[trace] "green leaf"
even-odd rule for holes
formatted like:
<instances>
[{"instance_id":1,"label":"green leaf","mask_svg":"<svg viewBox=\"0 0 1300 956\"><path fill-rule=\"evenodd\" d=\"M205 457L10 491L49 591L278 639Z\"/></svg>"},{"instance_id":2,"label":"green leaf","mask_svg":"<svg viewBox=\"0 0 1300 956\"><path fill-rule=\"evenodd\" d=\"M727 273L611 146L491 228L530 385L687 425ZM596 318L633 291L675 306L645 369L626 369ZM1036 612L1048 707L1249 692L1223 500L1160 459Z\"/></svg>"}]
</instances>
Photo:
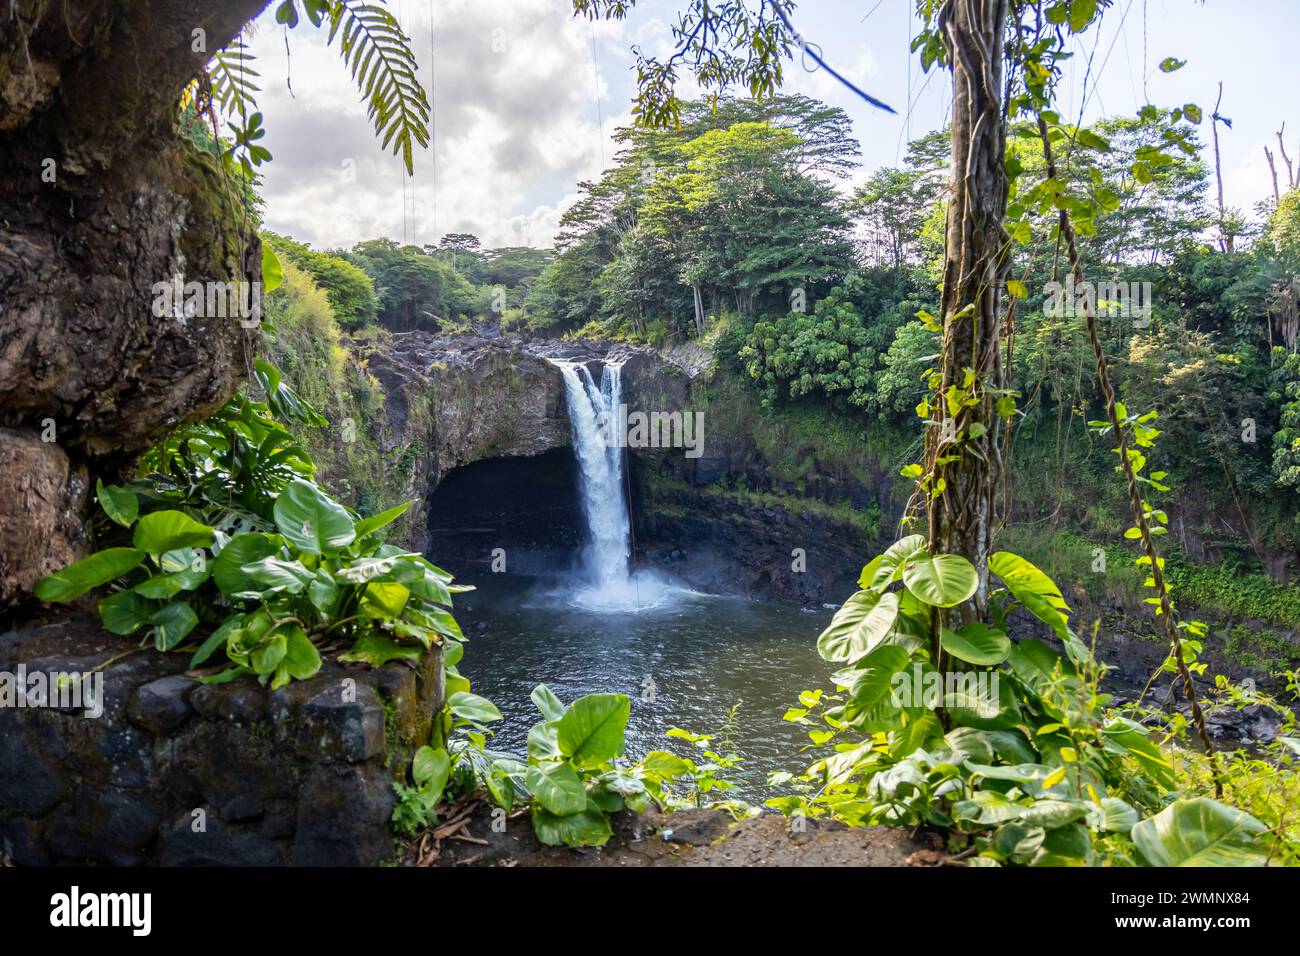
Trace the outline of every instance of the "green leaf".
<instances>
[{"instance_id":1,"label":"green leaf","mask_svg":"<svg viewBox=\"0 0 1300 956\"><path fill-rule=\"evenodd\" d=\"M904 648L894 645L883 645L878 647L862 660L859 667L846 674L842 673L841 678L848 677L847 689L852 703L852 709L858 713L864 713L873 709L891 696L894 676L905 668L910 660L910 655Z\"/></svg>"},{"instance_id":2,"label":"green leaf","mask_svg":"<svg viewBox=\"0 0 1300 956\"><path fill-rule=\"evenodd\" d=\"M499 710L490 700L466 691L458 691L449 697L447 704L452 713L458 717L478 722L501 720L502 716Z\"/></svg>"},{"instance_id":3,"label":"green leaf","mask_svg":"<svg viewBox=\"0 0 1300 956\"><path fill-rule=\"evenodd\" d=\"M545 809L558 816L567 816L585 811L588 801L586 790L575 768L566 762L545 769L534 766L528 767L524 783Z\"/></svg>"},{"instance_id":4,"label":"green leaf","mask_svg":"<svg viewBox=\"0 0 1300 956\"><path fill-rule=\"evenodd\" d=\"M905 586L919 599L929 605L937 607L953 607L970 598L978 588L978 579L975 569L966 558L954 554L943 554L932 557L927 555L914 556L905 564L902 577Z\"/></svg>"},{"instance_id":5,"label":"green leaf","mask_svg":"<svg viewBox=\"0 0 1300 956\"><path fill-rule=\"evenodd\" d=\"M1069 637L1068 615L1069 609L1061 593L1051 578L1030 562L1010 552L997 552L989 557L989 571L1000 578L1007 589L1030 613L1051 627L1063 640Z\"/></svg>"},{"instance_id":6,"label":"green leaf","mask_svg":"<svg viewBox=\"0 0 1300 956\"><path fill-rule=\"evenodd\" d=\"M355 524L355 538L360 539L381 529L395 520L403 514L413 505L415 501L407 501L399 505L373 516L359 520Z\"/></svg>"},{"instance_id":7,"label":"green leaf","mask_svg":"<svg viewBox=\"0 0 1300 956\"><path fill-rule=\"evenodd\" d=\"M953 656L968 663L983 666L994 666L1001 663L1007 658L1011 645L1006 633L979 622L970 622L956 631L943 627L941 631L941 642L943 649Z\"/></svg>"},{"instance_id":8,"label":"green leaf","mask_svg":"<svg viewBox=\"0 0 1300 956\"><path fill-rule=\"evenodd\" d=\"M659 780L666 781L674 780L693 771L694 767L690 762L676 755L666 751L650 751L640 763L644 771Z\"/></svg>"},{"instance_id":9,"label":"green leaf","mask_svg":"<svg viewBox=\"0 0 1300 956\"><path fill-rule=\"evenodd\" d=\"M243 624L247 616L243 614L235 614L228 618L207 638L203 642L192 657L190 663L190 668L196 668L205 662L215 651L219 647L225 646L231 634Z\"/></svg>"},{"instance_id":10,"label":"green leaf","mask_svg":"<svg viewBox=\"0 0 1300 956\"><path fill-rule=\"evenodd\" d=\"M266 294L275 291L283 282L283 271L277 256L267 243L262 243L262 293Z\"/></svg>"},{"instance_id":11,"label":"green leaf","mask_svg":"<svg viewBox=\"0 0 1300 956\"><path fill-rule=\"evenodd\" d=\"M253 563L277 553L283 543L278 535L250 532L236 535L227 542L212 563L212 578L221 592L227 596L242 592L259 590L258 582L242 569L244 565Z\"/></svg>"},{"instance_id":12,"label":"green leaf","mask_svg":"<svg viewBox=\"0 0 1300 956\"><path fill-rule=\"evenodd\" d=\"M1263 838L1269 829L1252 815L1207 798L1199 797L1177 801L1153 817L1133 825L1131 836L1141 858L1147 865L1163 867L1177 866L1227 867L1263 866L1269 856Z\"/></svg>"},{"instance_id":13,"label":"green leaf","mask_svg":"<svg viewBox=\"0 0 1300 956\"><path fill-rule=\"evenodd\" d=\"M820 655L826 660L838 662L852 662L868 654L886 638L898 615L899 599L895 592L859 591L850 597L836 613L830 624L819 636L817 646Z\"/></svg>"},{"instance_id":14,"label":"green leaf","mask_svg":"<svg viewBox=\"0 0 1300 956\"><path fill-rule=\"evenodd\" d=\"M1186 60L1181 60L1175 57L1165 57L1159 64L1159 69L1163 72L1168 73L1173 72L1181 68L1186 64Z\"/></svg>"},{"instance_id":15,"label":"green leaf","mask_svg":"<svg viewBox=\"0 0 1300 956\"><path fill-rule=\"evenodd\" d=\"M186 602L174 602L157 610L151 617L151 621L154 625L154 639L156 648L161 651L166 651L176 646L191 632L198 622L197 616L191 607Z\"/></svg>"},{"instance_id":16,"label":"green leaf","mask_svg":"<svg viewBox=\"0 0 1300 956\"><path fill-rule=\"evenodd\" d=\"M133 492L123 487L115 485L105 485L102 480L96 479L97 498L106 515L116 523L124 527L130 527L138 515L138 500Z\"/></svg>"},{"instance_id":17,"label":"green leaf","mask_svg":"<svg viewBox=\"0 0 1300 956\"><path fill-rule=\"evenodd\" d=\"M596 766L608 762L624 752L624 737L630 713L630 700L624 694L593 694L577 699L556 722L557 742L560 752L579 766Z\"/></svg>"},{"instance_id":18,"label":"green leaf","mask_svg":"<svg viewBox=\"0 0 1300 956\"><path fill-rule=\"evenodd\" d=\"M559 817L540 807L534 807L532 811L532 821L535 833L539 841L548 845L587 846L601 846L610 838L611 831L607 816L590 802L587 808L580 813Z\"/></svg>"},{"instance_id":19,"label":"green leaf","mask_svg":"<svg viewBox=\"0 0 1300 956\"><path fill-rule=\"evenodd\" d=\"M418 749L413 759L412 768L412 777L416 785L430 796L432 803L437 803L450 777L451 767L449 755L444 748L435 749L426 745Z\"/></svg>"},{"instance_id":20,"label":"green leaf","mask_svg":"<svg viewBox=\"0 0 1300 956\"><path fill-rule=\"evenodd\" d=\"M859 580L859 586L864 589L882 590L901 577L901 568L905 561L925 548L925 536L918 534L914 534L903 538L893 544L867 566Z\"/></svg>"},{"instance_id":21,"label":"green leaf","mask_svg":"<svg viewBox=\"0 0 1300 956\"><path fill-rule=\"evenodd\" d=\"M200 571L188 570L177 571L170 574L154 575L134 587L134 591L145 598L161 600L169 599L179 592L197 588L209 578L209 572L206 568Z\"/></svg>"},{"instance_id":22,"label":"green leaf","mask_svg":"<svg viewBox=\"0 0 1300 956\"><path fill-rule=\"evenodd\" d=\"M66 568L40 580L33 589L36 597L42 601L52 603L69 601L95 588L112 581L138 566L145 560L145 552L139 549L118 547L102 550Z\"/></svg>"},{"instance_id":23,"label":"green leaf","mask_svg":"<svg viewBox=\"0 0 1300 956\"><path fill-rule=\"evenodd\" d=\"M565 709L563 704L555 694L544 684L539 684L532 691L530 697L546 720L559 720L564 714Z\"/></svg>"},{"instance_id":24,"label":"green leaf","mask_svg":"<svg viewBox=\"0 0 1300 956\"><path fill-rule=\"evenodd\" d=\"M356 537L353 521L345 508L322 493L314 484L297 478L287 486L277 499L273 510L276 526L287 541L302 550L314 554L323 554L335 551L350 544Z\"/></svg>"},{"instance_id":25,"label":"green leaf","mask_svg":"<svg viewBox=\"0 0 1300 956\"><path fill-rule=\"evenodd\" d=\"M398 659L418 662L423 656L424 652L422 648L413 644L402 644L383 634L370 632L358 638L348 652L339 656L340 661L355 663L365 663L378 668L388 661Z\"/></svg>"},{"instance_id":26,"label":"green leaf","mask_svg":"<svg viewBox=\"0 0 1300 956\"><path fill-rule=\"evenodd\" d=\"M1068 11L1068 21L1071 32L1078 33L1084 30L1092 20L1096 13L1098 5L1098 0L1070 0Z\"/></svg>"},{"instance_id":27,"label":"green leaf","mask_svg":"<svg viewBox=\"0 0 1300 956\"><path fill-rule=\"evenodd\" d=\"M130 634L149 623L155 606L132 590L125 590L112 595L100 601L98 608L102 624L111 633L122 635Z\"/></svg>"},{"instance_id":28,"label":"green leaf","mask_svg":"<svg viewBox=\"0 0 1300 956\"><path fill-rule=\"evenodd\" d=\"M260 675L273 673L287 654L287 635L281 631L270 636L267 640L254 650L251 656L251 661L254 671Z\"/></svg>"},{"instance_id":29,"label":"green leaf","mask_svg":"<svg viewBox=\"0 0 1300 956\"><path fill-rule=\"evenodd\" d=\"M290 624L284 629L287 635L286 653L280 664L280 669L295 680L307 680L318 672L322 663L319 651L298 625Z\"/></svg>"},{"instance_id":30,"label":"green leaf","mask_svg":"<svg viewBox=\"0 0 1300 956\"><path fill-rule=\"evenodd\" d=\"M184 512L173 510L163 510L148 514L139 519L133 537L134 546L158 558L166 552L181 548L206 548L213 544L215 536L212 528L196 521Z\"/></svg>"}]
</instances>

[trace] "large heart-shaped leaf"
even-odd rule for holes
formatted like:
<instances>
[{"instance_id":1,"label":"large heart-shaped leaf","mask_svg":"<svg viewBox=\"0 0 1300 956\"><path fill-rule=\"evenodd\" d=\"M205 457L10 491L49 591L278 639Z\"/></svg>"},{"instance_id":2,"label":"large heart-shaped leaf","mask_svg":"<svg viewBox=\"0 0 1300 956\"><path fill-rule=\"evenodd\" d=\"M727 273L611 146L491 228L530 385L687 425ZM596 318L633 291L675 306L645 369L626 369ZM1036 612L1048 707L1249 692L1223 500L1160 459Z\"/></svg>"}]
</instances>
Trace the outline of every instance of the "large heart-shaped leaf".
<instances>
[{"instance_id":1,"label":"large heart-shaped leaf","mask_svg":"<svg viewBox=\"0 0 1300 956\"><path fill-rule=\"evenodd\" d=\"M970 622L956 631L944 627L941 632L941 642L943 649L953 656L968 663L983 666L993 666L1001 663L1007 658L1011 645L1006 633L979 622Z\"/></svg>"},{"instance_id":2,"label":"large heart-shaped leaf","mask_svg":"<svg viewBox=\"0 0 1300 956\"><path fill-rule=\"evenodd\" d=\"M899 601L897 594L892 592L882 593L866 590L853 594L836 613L830 624L819 637L817 643L818 651L824 659L837 662L853 662L871 652L888 634L898 615Z\"/></svg>"},{"instance_id":3,"label":"large heart-shaped leaf","mask_svg":"<svg viewBox=\"0 0 1300 956\"><path fill-rule=\"evenodd\" d=\"M902 565L918 552L924 550L926 541L924 535L914 534L903 538L893 544L864 568L858 583L862 589L881 590L900 578Z\"/></svg>"},{"instance_id":4,"label":"large heart-shaped leaf","mask_svg":"<svg viewBox=\"0 0 1300 956\"><path fill-rule=\"evenodd\" d=\"M590 802L587 808L579 813L560 817L540 807L533 807L532 816L534 831L540 842L548 845L591 846L603 845L611 836L611 829L606 815Z\"/></svg>"},{"instance_id":5,"label":"large heart-shaped leaf","mask_svg":"<svg viewBox=\"0 0 1300 956\"><path fill-rule=\"evenodd\" d=\"M1267 860L1268 850L1264 837L1269 828L1251 815L1208 798L1200 797L1176 801L1156 815L1132 825L1131 836L1144 863L1151 866L1189 866L1222 867L1263 866Z\"/></svg>"},{"instance_id":6,"label":"large heart-shaped leaf","mask_svg":"<svg viewBox=\"0 0 1300 956\"><path fill-rule=\"evenodd\" d=\"M894 676L904 669L910 660L910 654L903 648L893 645L884 645L878 647L860 662L860 667L838 677L848 677L848 691L851 701L851 709L859 713L867 712L889 698L894 688ZM895 701L895 706L906 706L902 701Z\"/></svg>"},{"instance_id":7,"label":"large heart-shaped leaf","mask_svg":"<svg viewBox=\"0 0 1300 956\"><path fill-rule=\"evenodd\" d=\"M297 478L285 488L277 499L273 510L276 526L286 540L303 551L318 554L333 552L350 544L356 538L354 522L345 508L322 493L314 484Z\"/></svg>"},{"instance_id":8,"label":"large heart-shaped leaf","mask_svg":"<svg viewBox=\"0 0 1300 956\"><path fill-rule=\"evenodd\" d=\"M625 694L593 694L577 699L556 723L556 741L561 753L580 766L596 766L612 760L623 753L625 732L630 713L630 700Z\"/></svg>"},{"instance_id":9,"label":"large heart-shaped leaf","mask_svg":"<svg viewBox=\"0 0 1300 956\"><path fill-rule=\"evenodd\" d=\"M101 506L110 519L124 527L130 527L138 515L138 500L135 494L128 489L115 485L106 485L98 478L96 484L97 498Z\"/></svg>"},{"instance_id":10,"label":"large heart-shaped leaf","mask_svg":"<svg viewBox=\"0 0 1300 956\"><path fill-rule=\"evenodd\" d=\"M155 626L154 639L156 648L161 651L167 651L179 644L193 629L198 623L197 615L186 602L174 602L159 609L152 615L151 620Z\"/></svg>"},{"instance_id":11,"label":"large heart-shaped leaf","mask_svg":"<svg viewBox=\"0 0 1300 956\"><path fill-rule=\"evenodd\" d=\"M558 816L565 816L582 812L587 807L588 797L581 779L573 766L566 762L546 768L528 767L525 778L526 786L546 810Z\"/></svg>"},{"instance_id":12,"label":"large heart-shaped leaf","mask_svg":"<svg viewBox=\"0 0 1300 956\"><path fill-rule=\"evenodd\" d=\"M280 549L283 540L277 535L249 532L236 535L225 544L212 564L212 578L223 594L229 596L240 592L260 590L257 582L243 570L243 566L273 555Z\"/></svg>"},{"instance_id":13,"label":"large heart-shaped leaf","mask_svg":"<svg viewBox=\"0 0 1300 956\"><path fill-rule=\"evenodd\" d=\"M970 598L978 588L978 576L972 564L966 558L953 554L942 554L934 556L916 554L904 564L902 578L905 586L920 600L934 607L953 607Z\"/></svg>"},{"instance_id":14,"label":"large heart-shaped leaf","mask_svg":"<svg viewBox=\"0 0 1300 956\"><path fill-rule=\"evenodd\" d=\"M145 551L135 548L119 548L104 549L74 564L40 580L34 588L35 597L46 602L62 602L71 600L92 589L112 581L141 564L145 557Z\"/></svg>"},{"instance_id":15,"label":"large heart-shaped leaf","mask_svg":"<svg viewBox=\"0 0 1300 956\"><path fill-rule=\"evenodd\" d=\"M499 710L490 700L466 691L458 691L448 697L447 706L455 716L478 722L501 720L502 716Z\"/></svg>"},{"instance_id":16,"label":"large heart-shaped leaf","mask_svg":"<svg viewBox=\"0 0 1300 956\"><path fill-rule=\"evenodd\" d=\"M210 527L200 523L181 511L164 510L150 513L139 519L133 537L134 546L155 556L160 556L166 552L182 548L203 548L211 546L215 539L214 530Z\"/></svg>"}]
</instances>

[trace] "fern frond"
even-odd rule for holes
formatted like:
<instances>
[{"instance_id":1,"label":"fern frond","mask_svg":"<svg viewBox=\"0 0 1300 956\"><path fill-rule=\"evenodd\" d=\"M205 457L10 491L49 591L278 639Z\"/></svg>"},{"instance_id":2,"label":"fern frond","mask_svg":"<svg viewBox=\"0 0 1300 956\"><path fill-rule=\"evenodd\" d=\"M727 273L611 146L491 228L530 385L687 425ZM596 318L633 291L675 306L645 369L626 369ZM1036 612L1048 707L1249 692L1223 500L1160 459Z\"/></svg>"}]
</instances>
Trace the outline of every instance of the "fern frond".
<instances>
[{"instance_id":1,"label":"fern frond","mask_svg":"<svg viewBox=\"0 0 1300 956\"><path fill-rule=\"evenodd\" d=\"M229 45L215 54L208 68L212 92L212 99L226 116L245 116L257 111L256 94L261 91L255 80L261 75L250 66L254 58L242 39L238 38Z\"/></svg>"},{"instance_id":2,"label":"fern frond","mask_svg":"<svg viewBox=\"0 0 1300 956\"><path fill-rule=\"evenodd\" d=\"M429 143L428 123L430 116L430 106L425 92L417 78L417 64L409 40L395 17L384 7L361 0L334 0L330 13L330 29L327 42L332 44L337 36L340 40L340 52L358 88L367 101L369 117L384 149L391 146L394 154L400 153L408 173L413 172L413 146L427 147Z\"/></svg>"}]
</instances>

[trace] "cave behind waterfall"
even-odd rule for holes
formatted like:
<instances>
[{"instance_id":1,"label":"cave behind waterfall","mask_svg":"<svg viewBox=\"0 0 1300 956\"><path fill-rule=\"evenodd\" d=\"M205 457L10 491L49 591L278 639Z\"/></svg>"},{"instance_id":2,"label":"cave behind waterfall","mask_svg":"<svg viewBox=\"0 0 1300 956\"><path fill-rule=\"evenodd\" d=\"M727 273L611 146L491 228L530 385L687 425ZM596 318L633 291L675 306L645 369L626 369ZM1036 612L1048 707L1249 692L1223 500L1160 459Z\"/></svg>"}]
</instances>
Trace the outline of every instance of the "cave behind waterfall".
<instances>
[{"instance_id":1,"label":"cave behind waterfall","mask_svg":"<svg viewBox=\"0 0 1300 956\"><path fill-rule=\"evenodd\" d=\"M438 483L429 500L429 558L461 579L472 580L491 571L495 549L503 549L506 572L543 576L570 571L578 560L584 533L578 490L579 475L572 449L564 447L531 457L507 457L481 460L452 470Z\"/></svg>"}]
</instances>

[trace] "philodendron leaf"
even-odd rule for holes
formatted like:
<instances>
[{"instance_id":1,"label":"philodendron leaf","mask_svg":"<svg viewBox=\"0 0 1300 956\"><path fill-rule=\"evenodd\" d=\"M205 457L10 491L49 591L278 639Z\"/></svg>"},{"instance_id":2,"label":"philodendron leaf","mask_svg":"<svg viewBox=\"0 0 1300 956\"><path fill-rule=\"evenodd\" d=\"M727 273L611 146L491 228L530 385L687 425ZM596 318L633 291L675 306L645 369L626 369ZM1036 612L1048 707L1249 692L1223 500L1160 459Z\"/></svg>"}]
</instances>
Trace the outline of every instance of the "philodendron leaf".
<instances>
[{"instance_id":1,"label":"philodendron leaf","mask_svg":"<svg viewBox=\"0 0 1300 956\"><path fill-rule=\"evenodd\" d=\"M101 506L110 519L124 527L130 527L138 515L138 500L135 494L126 488L115 485L106 485L98 478L96 484L97 498Z\"/></svg>"},{"instance_id":2,"label":"philodendron leaf","mask_svg":"<svg viewBox=\"0 0 1300 956\"><path fill-rule=\"evenodd\" d=\"M956 631L944 627L941 632L941 642L943 649L957 659L980 666L992 666L1002 663L1007 657L1011 648L1010 640L1004 632L979 622L970 622Z\"/></svg>"},{"instance_id":3,"label":"philodendron leaf","mask_svg":"<svg viewBox=\"0 0 1300 956\"><path fill-rule=\"evenodd\" d=\"M137 548L109 548L96 553L40 580L34 588L35 597L46 602L63 602L71 600L95 588L112 581L141 564L145 558L145 552Z\"/></svg>"},{"instance_id":4,"label":"philodendron leaf","mask_svg":"<svg viewBox=\"0 0 1300 956\"><path fill-rule=\"evenodd\" d=\"M134 532L133 543L136 547L156 557L180 548L205 548L211 546L215 539L214 529L195 520L183 512L175 510L164 510L150 513L139 519Z\"/></svg>"},{"instance_id":5,"label":"philodendron leaf","mask_svg":"<svg viewBox=\"0 0 1300 956\"><path fill-rule=\"evenodd\" d=\"M355 536L359 539L375 532L386 526L406 512L414 503L414 501L408 501L375 515L358 521L354 525Z\"/></svg>"},{"instance_id":6,"label":"philodendron leaf","mask_svg":"<svg viewBox=\"0 0 1300 956\"><path fill-rule=\"evenodd\" d=\"M557 743L561 753L579 766L596 766L612 760L623 753L626 727L630 713L630 699L624 694L593 694L577 699L557 722Z\"/></svg>"},{"instance_id":7,"label":"philodendron leaf","mask_svg":"<svg viewBox=\"0 0 1300 956\"><path fill-rule=\"evenodd\" d=\"M546 768L534 766L528 768L525 778L525 785L546 810L558 816L565 816L582 812L587 807L588 799L585 788L577 772L571 764L565 762Z\"/></svg>"},{"instance_id":8,"label":"philodendron leaf","mask_svg":"<svg viewBox=\"0 0 1300 956\"><path fill-rule=\"evenodd\" d=\"M325 495L314 484L297 478L287 486L277 499L274 508L274 517L277 528L286 540L301 550L314 554L333 552L350 544L356 537L354 522L345 508Z\"/></svg>"},{"instance_id":9,"label":"philodendron leaf","mask_svg":"<svg viewBox=\"0 0 1300 956\"><path fill-rule=\"evenodd\" d=\"M455 716L478 722L500 720L502 716L499 710L491 701L467 691L458 691L448 697L447 706Z\"/></svg>"},{"instance_id":10,"label":"philodendron leaf","mask_svg":"<svg viewBox=\"0 0 1300 956\"><path fill-rule=\"evenodd\" d=\"M901 538L865 567L859 580L859 587L866 589L882 590L901 576L901 569L905 561L924 549L926 541L924 535L916 534Z\"/></svg>"},{"instance_id":11,"label":"philodendron leaf","mask_svg":"<svg viewBox=\"0 0 1300 956\"><path fill-rule=\"evenodd\" d=\"M435 749L426 745L417 750L412 765L412 777L417 786L431 796L431 802L435 803L441 799L442 793L450 776L450 757L444 748Z\"/></svg>"},{"instance_id":12,"label":"philodendron leaf","mask_svg":"<svg viewBox=\"0 0 1300 956\"><path fill-rule=\"evenodd\" d=\"M898 595L892 592L884 593L866 590L853 594L836 613L830 624L818 638L817 646L820 654L824 659L837 662L849 662L857 660L869 653L884 640L898 615L899 603Z\"/></svg>"},{"instance_id":13,"label":"philodendron leaf","mask_svg":"<svg viewBox=\"0 0 1300 956\"><path fill-rule=\"evenodd\" d=\"M942 554L934 556L919 554L912 557L904 564L902 576L904 585L919 599L929 605L937 607L953 607L970 598L978 588L978 577L974 567L966 558L953 554Z\"/></svg>"},{"instance_id":14,"label":"philodendron leaf","mask_svg":"<svg viewBox=\"0 0 1300 956\"><path fill-rule=\"evenodd\" d=\"M546 720L558 720L563 716L565 709L563 704L555 694L544 684L540 684L535 687L530 696L540 712Z\"/></svg>"},{"instance_id":15,"label":"philodendron leaf","mask_svg":"<svg viewBox=\"0 0 1300 956\"><path fill-rule=\"evenodd\" d=\"M419 645L401 644L384 634L371 632L363 635L356 640L352 648L346 653L339 656L339 660L346 662L365 663L373 667L378 667L391 660L398 659L417 662L423 657L424 651Z\"/></svg>"},{"instance_id":16,"label":"philodendron leaf","mask_svg":"<svg viewBox=\"0 0 1300 956\"><path fill-rule=\"evenodd\" d=\"M197 616L191 607L185 602L174 602L157 610L151 617L151 621L154 625L154 639L156 648L161 651L166 651L176 646L191 632L198 622Z\"/></svg>"},{"instance_id":17,"label":"philodendron leaf","mask_svg":"<svg viewBox=\"0 0 1300 956\"><path fill-rule=\"evenodd\" d=\"M1131 836L1140 856L1147 865L1164 867L1173 866L1234 867L1264 865L1269 857L1265 838L1269 828L1251 815L1208 798L1201 797L1176 801L1156 815L1132 825Z\"/></svg>"},{"instance_id":18,"label":"philodendron leaf","mask_svg":"<svg viewBox=\"0 0 1300 956\"><path fill-rule=\"evenodd\" d=\"M591 846L603 845L611 836L611 829L606 815L591 803L580 813L560 817L540 807L534 807L532 813L534 831L540 842L548 845Z\"/></svg>"}]
</instances>

